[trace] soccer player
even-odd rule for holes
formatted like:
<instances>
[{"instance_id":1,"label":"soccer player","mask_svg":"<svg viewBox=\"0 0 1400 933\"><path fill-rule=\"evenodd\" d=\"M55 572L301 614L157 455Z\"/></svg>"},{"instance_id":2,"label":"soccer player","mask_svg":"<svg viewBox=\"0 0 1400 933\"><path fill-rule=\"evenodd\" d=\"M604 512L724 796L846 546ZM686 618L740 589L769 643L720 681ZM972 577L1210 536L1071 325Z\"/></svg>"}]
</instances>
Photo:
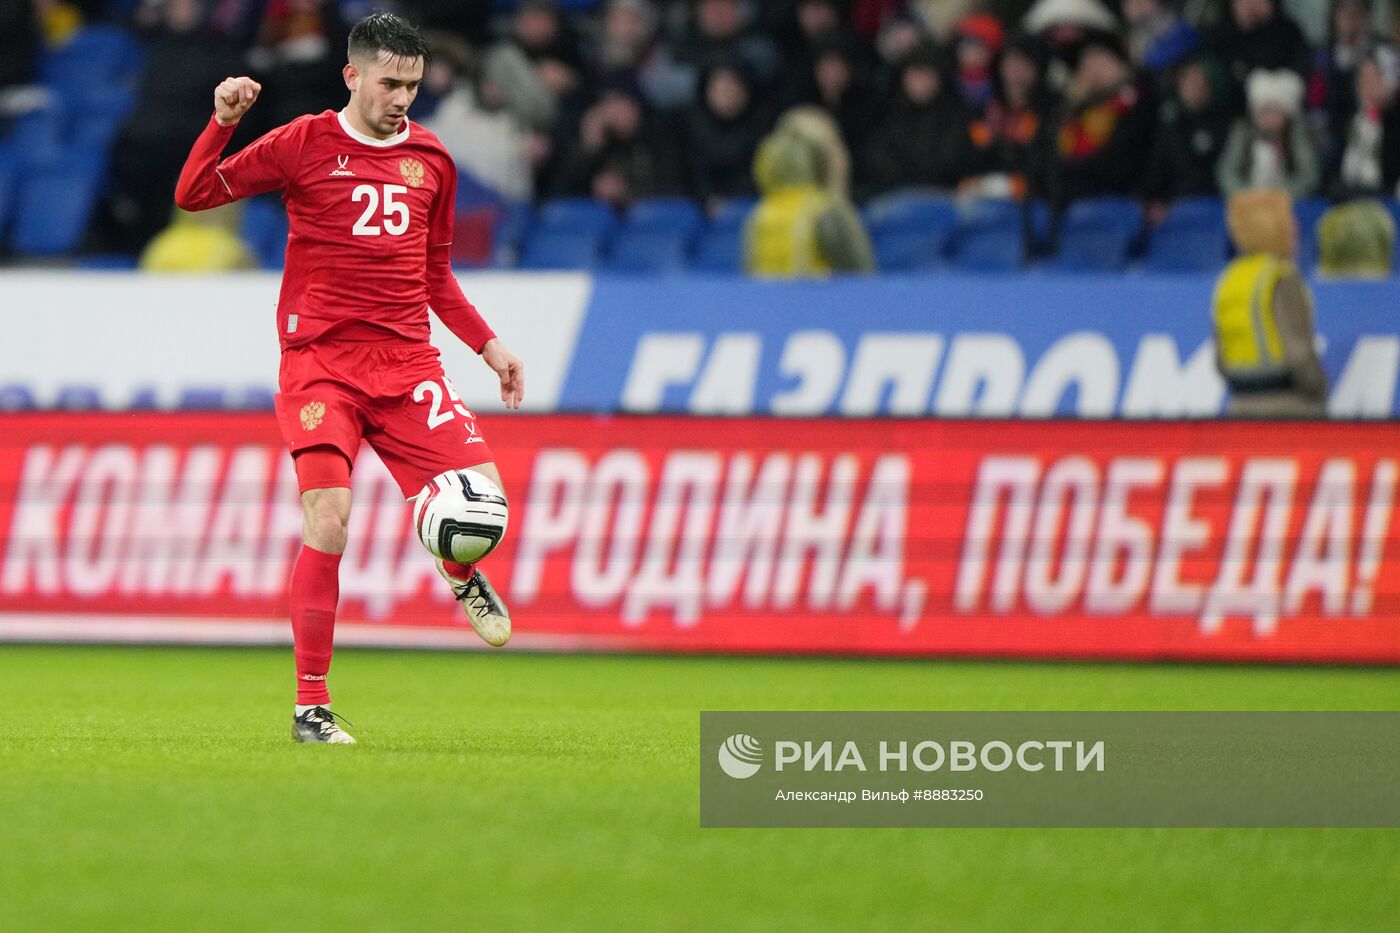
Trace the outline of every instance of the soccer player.
<instances>
[{"instance_id":1,"label":"soccer player","mask_svg":"<svg viewBox=\"0 0 1400 933\"><path fill-rule=\"evenodd\" d=\"M351 96L345 109L304 116L271 131L231 157L218 161L235 127L259 96L261 85L247 77L229 77L214 90L214 115L195 143L177 183L176 204L193 212L274 190L282 190L291 228L276 318L282 351L276 414L296 467L304 515L302 546L290 578L290 609L298 684L292 735L299 742L354 744L331 712L326 678L331 660L340 563L351 509L350 473L362 440L374 448L409 499L440 472L470 467L502 485L473 413L462 404L429 340L428 307L495 372L506 408L519 409L524 393L524 364L505 347L462 293L449 267L457 173L453 160L435 136L407 118L431 54L417 30L397 16L380 12L359 20L350 33L344 79ZM492 646L504 645L511 635L511 619L501 599L478 567L437 560L438 567L477 633Z\"/></svg>"}]
</instances>

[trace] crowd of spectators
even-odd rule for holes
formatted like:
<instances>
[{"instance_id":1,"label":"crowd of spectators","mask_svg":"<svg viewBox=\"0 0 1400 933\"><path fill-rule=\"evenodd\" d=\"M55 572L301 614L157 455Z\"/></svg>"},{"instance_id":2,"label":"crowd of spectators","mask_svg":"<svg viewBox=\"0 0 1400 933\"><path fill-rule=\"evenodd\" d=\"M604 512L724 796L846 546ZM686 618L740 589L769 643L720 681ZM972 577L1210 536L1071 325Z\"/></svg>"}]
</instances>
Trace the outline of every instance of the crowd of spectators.
<instances>
[{"instance_id":1,"label":"crowd of spectators","mask_svg":"<svg viewBox=\"0 0 1400 933\"><path fill-rule=\"evenodd\" d=\"M939 189L960 195L1039 198L1058 208L1078 198L1113 194L1143 199L1151 212L1178 198L1271 185L1299 197L1396 196L1400 175L1400 54L1377 32L1371 0L1331 0L1326 40L1314 46L1277 0L1197 0L1184 9L1174 0L637 0L520 0L512 5L473 0L142 0L120 3L26 0L5 28L2 82L23 81L24 35L53 42L58 9L94 19L119 18L141 34L147 59L135 109L114 146L114 183L103 222L114 247L135 249L164 225L178 167L210 109L210 89L227 74L252 73L266 89L237 142L303 113L344 105L340 69L349 22L373 8L394 9L425 29L436 55L410 115L436 131L484 197L516 201L586 195L623 207L640 198L682 194L708 205L755 194L754 152L785 111L805 104L830 113L851 156L850 192L858 201L905 188Z\"/></svg>"}]
</instances>

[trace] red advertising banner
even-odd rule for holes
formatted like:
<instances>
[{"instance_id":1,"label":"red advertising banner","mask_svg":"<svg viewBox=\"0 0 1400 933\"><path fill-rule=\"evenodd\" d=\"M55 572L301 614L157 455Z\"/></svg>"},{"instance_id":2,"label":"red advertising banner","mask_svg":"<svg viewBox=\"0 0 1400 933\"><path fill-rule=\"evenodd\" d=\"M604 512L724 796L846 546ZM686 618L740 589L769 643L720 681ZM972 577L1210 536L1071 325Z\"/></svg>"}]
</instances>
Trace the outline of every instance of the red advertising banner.
<instances>
[{"instance_id":1,"label":"red advertising banner","mask_svg":"<svg viewBox=\"0 0 1400 933\"><path fill-rule=\"evenodd\" d=\"M1400 457L1400 424L862 421L498 415L481 419L512 499L507 542L483 565L513 609L517 647L619 650L1400 662L1400 530L1393 518ZM287 640L285 588L301 525L294 475L271 418L263 415L75 414L0 416L0 639ZM341 643L470 646L478 644L409 526L409 506L368 449L357 462L350 545L342 565Z\"/></svg>"}]
</instances>

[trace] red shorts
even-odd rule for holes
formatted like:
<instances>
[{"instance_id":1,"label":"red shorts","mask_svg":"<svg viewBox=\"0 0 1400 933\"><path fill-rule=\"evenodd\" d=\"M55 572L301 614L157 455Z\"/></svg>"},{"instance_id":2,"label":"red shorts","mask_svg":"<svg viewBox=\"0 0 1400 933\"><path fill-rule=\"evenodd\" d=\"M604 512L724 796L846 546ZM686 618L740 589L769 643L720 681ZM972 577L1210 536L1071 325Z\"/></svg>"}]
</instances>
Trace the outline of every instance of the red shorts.
<instances>
[{"instance_id":1,"label":"red shorts","mask_svg":"<svg viewBox=\"0 0 1400 933\"><path fill-rule=\"evenodd\" d=\"M320 446L331 446L353 463L363 440L375 450L408 499L415 496L431 478L442 472L491 461L493 457L478 428L475 416L461 401L442 369L438 351L430 345L384 345L368 343L333 342L285 349L281 357L280 392L274 400L282 435L292 453Z\"/></svg>"}]
</instances>

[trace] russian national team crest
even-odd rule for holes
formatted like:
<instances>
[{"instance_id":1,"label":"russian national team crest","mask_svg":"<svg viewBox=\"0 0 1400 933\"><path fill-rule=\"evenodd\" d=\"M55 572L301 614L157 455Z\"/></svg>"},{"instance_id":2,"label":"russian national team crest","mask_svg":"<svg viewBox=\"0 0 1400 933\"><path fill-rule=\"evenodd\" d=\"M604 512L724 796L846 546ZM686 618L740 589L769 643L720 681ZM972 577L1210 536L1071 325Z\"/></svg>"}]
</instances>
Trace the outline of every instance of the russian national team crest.
<instances>
[{"instance_id":1,"label":"russian national team crest","mask_svg":"<svg viewBox=\"0 0 1400 933\"><path fill-rule=\"evenodd\" d=\"M423 183L425 171L422 163L415 159L405 158L400 161L399 167L405 183L414 188L420 187Z\"/></svg>"},{"instance_id":2,"label":"russian national team crest","mask_svg":"<svg viewBox=\"0 0 1400 933\"><path fill-rule=\"evenodd\" d=\"M313 430L322 424L325 413L325 404L321 402L312 402L303 407L300 412L300 420L304 430L309 431Z\"/></svg>"}]
</instances>

